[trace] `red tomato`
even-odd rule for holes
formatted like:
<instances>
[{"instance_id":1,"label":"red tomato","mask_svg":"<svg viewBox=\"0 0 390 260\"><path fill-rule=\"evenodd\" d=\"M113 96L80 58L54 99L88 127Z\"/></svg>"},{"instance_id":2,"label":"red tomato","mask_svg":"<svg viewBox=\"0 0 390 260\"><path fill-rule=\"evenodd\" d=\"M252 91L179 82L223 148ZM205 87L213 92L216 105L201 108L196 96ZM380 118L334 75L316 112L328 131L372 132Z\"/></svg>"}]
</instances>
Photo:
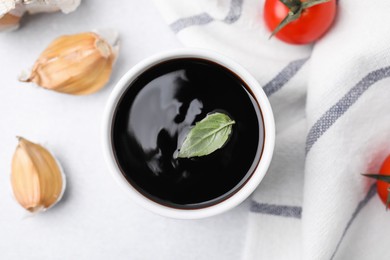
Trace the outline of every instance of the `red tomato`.
<instances>
[{"instance_id":1,"label":"red tomato","mask_svg":"<svg viewBox=\"0 0 390 260\"><path fill-rule=\"evenodd\" d=\"M386 182L377 180L377 192L379 196L385 205L386 205L386 203L388 195L388 189L390 186L390 184ZM384 175L390 175L390 154L383 163L380 170L379 174Z\"/></svg>"},{"instance_id":2,"label":"red tomato","mask_svg":"<svg viewBox=\"0 0 390 260\"><path fill-rule=\"evenodd\" d=\"M275 36L280 39L288 43L297 44L306 44L318 40L330 27L336 15L336 0L331 0L327 2L313 6L303 10L301 16L296 20L291 22L279 31ZM289 13L289 8L283 4L280 0L265 0L264 15L265 23L272 32Z\"/></svg>"}]
</instances>

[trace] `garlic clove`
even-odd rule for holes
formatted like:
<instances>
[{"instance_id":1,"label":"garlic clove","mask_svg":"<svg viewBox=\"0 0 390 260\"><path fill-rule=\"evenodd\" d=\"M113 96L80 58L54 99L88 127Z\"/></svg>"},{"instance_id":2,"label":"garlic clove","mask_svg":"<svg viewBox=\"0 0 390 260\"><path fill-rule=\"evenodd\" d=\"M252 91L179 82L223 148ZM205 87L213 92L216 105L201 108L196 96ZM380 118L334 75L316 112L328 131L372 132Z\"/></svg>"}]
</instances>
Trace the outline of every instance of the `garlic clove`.
<instances>
[{"instance_id":1,"label":"garlic clove","mask_svg":"<svg viewBox=\"0 0 390 260\"><path fill-rule=\"evenodd\" d=\"M0 17L1 17L9 12L14 9L15 9L17 2L14 0L3 0L1 1L0 2Z\"/></svg>"},{"instance_id":2,"label":"garlic clove","mask_svg":"<svg viewBox=\"0 0 390 260\"><path fill-rule=\"evenodd\" d=\"M21 17L27 12L30 14L43 13L47 13L61 11L64 13L68 13L72 12L77 9L81 2L81 0L0 0L0 31L4 31L13 30L18 28Z\"/></svg>"},{"instance_id":3,"label":"garlic clove","mask_svg":"<svg viewBox=\"0 0 390 260\"><path fill-rule=\"evenodd\" d=\"M0 19L0 31L9 31L17 29L19 27L20 17L18 16L7 13L2 17Z\"/></svg>"},{"instance_id":4,"label":"garlic clove","mask_svg":"<svg viewBox=\"0 0 390 260\"><path fill-rule=\"evenodd\" d=\"M117 46L118 44L119 35L118 31L110 29L111 28L106 28L102 29L94 30L93 32L97 34L103 39L107 42L112 46Z\"/></svg>"},{"instance_id":5,"label":"garlic clove","mask_svg":"<svg viewBox=\"0 0 390 260\"><path fill-rule=\"evenodd\" d=\"M12 10L6 11L8 12L1 15L0 16L0 31L9 31L17 29L19 25L21 18L25 12L26 11L23 5L19 4L17 4L13 6ZM7 10L9 10L4 8L3 11ZM0 8L1 10L1 6L0 4Z\"/></svg>"},{"instance_id":6,"label":"garlic clove","mask_svg":"<svg viewBox=\"0 0 390 260\"><path fill-rule=\"evenodd\" d=\"M31 14L40 13L47 12L45 13L52 12L61 11L64 13L68 13L72 12L77 9L81 2L81 0L44 0L46 1L38 0L24 0L27 11Z\"/></svg>"},{"instance_id":7,"label":"garlic clove","mask_svg":"<svg viewBox=\"0 0 390 260\"><path fill-rule=\"evenodd\" d=\"M29 77L24 74L19 78L20 81L33 82L44 88L67 94L80 95L90 94L98 91L108 82L111 74L113 65L116 59L118 50L118 45L111 45L103 38L96 33L90 32L71 35L62 36L53 41L44 51L35 63Z\"/></svg>"},{"instance_id":8,"label":"garlic clove","mask_svg":"<svg viewBox=\"0 0 390 260\"><path fill-rule=\"evenodd\" d=\"M13 156L12 165L11 182L15 198L23 208L33 213L43 211L55 205L62 197L65 187L65 179L60 166L57 161L49 151L40 145L31 142L19 136L19 143Z\"/></svg>"}]
</instances>

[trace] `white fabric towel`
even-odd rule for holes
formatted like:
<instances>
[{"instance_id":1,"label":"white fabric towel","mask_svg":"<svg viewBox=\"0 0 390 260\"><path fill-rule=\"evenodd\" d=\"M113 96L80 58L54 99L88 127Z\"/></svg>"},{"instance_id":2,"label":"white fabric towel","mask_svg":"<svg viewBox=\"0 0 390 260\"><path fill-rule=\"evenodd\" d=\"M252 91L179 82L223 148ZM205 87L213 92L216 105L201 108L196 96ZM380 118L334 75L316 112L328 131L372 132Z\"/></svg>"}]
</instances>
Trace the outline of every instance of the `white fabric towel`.
<instances>
[{"instance_id":1,"label":"white fabric towel","mask_svg":"<svg viewBox=\"0 0 390 260\"><path fill-rule=\"evenodd\" d=\"M330 31L314 45L301 46L289 45L275 39L268 40L269 32L265 27L262 17L264 0L154 0L157 6L173 31L186 46L204 48L225 54L246 67L258 80L269 97L275 114L277 133L274 158L266 177L253 195L250 210L246 246L243 251L242 259L302 259L309 260L352 259L356 260L390 259L386 246L390 235L390 225L389 214L377 197L375 184L359 174L365 172L377 172L382 161L390 152L390 31L389 0L365 1L339 0L337 18Z\"/></svg>"}]
</instances>

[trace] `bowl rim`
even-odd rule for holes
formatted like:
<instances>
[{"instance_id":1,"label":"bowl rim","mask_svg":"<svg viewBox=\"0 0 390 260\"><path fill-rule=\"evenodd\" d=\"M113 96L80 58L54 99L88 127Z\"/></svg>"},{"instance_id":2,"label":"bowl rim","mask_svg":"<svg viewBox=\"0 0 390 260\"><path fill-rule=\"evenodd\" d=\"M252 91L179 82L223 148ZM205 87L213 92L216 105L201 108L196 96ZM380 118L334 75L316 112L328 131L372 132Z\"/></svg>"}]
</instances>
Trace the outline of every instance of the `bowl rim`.
<instances>
[{"instance_id":1,"label":"bowl rim","mask_svg":"<svg viewBox=\"0 0 390 260\"><path fill-rule=\"evenodd\" d=\"M182 49L171 50L159 53L145 59L134 66L126 73L122 77L115 86L110 95L105 106L102 123L102 143L104 156L111 174L119 185L125 190L136 203L153 212L163 216L181 219L198 219L213 216L227 211L238 205L246 199L256 188L260 183L265 175L272 159L275 142L275 124L272 109L267 96L255 78L244 68L234 61L221 54L211 51L201 49L189 48L180 48ZM225 67L239 76L248 85L262 112L264 128L264 140L263 151L258 164L253 173L246 183L236 192L230 197L216 204L207 207L196 209L182 209L174 208L160 204L148 198L142 194L127 181L117 164L112 146L111 134L113 119L117 105L124 92L126 91L130 83L146 70L159 63L177 58L197 58L209 60Z\"/></svg>"}]
</instances>

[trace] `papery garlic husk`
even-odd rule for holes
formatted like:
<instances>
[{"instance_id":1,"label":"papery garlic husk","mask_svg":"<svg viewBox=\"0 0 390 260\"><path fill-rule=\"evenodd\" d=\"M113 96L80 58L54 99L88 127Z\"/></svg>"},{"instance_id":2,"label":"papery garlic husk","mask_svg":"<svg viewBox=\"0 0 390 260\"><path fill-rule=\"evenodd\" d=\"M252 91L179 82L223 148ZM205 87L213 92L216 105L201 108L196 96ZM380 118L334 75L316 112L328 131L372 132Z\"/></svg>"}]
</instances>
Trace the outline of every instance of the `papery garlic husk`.
<instances>
[{"instance_id":1,"label":"papery garlic husk","mask_svg":"<svg viewBox=\"0 0 390 260\"><path fill-rule=\"evenodd\" d=\"M75 10L80 4L81 0L18 0L20 1L24 4L27 11L31 14L47 12L52 12L61 11L64 13L69 13Z\"/></svg>"},{"instance_id":2,"label":"papery garlic husk","mask_svg":"<svg viewBox=\"0 0 390 260\"><path fill-rule=\"evenodd\" d=\"M6 14L2 17L0 19L0 31L9 31L17 29L19 27L20 17L12 14L7 13L9 14Z\"/></svg>"},{"instance_id":3,"label":"papery garlic husk","mask_svg":"<svg viewBox=\"0 0 390 260\"><path fill-rule=\"evenodd\" d=\"M62 197L66 184L63 172L61 167L57 161L49 151L40 145L31 142L19 136L19 143L13 156L12 165L11 182L15 198L23 208L33 213L43 211L55 205Z\"/></svg>"},{"instance_id":4,"label":"papery garlic husk","mask_svg":"<svg viewBox=\"0 0 390 260\"><path fill-rule=\"evenodd\" d=\"M20 80L27 82L33 82L44 88L58 92L76 95L84 95L93 93L98 91L108 82L111 75L113 65L116 59L118 51L117 39L113 39L114 45L112 45L106 40L98 34L93 32L88 32L79 34L62 36L53 41L40 56L35 63L31 72L29 75L21 75Z\"/></svg>"},{"instance_id":5,"label":"papery garlic husk","mask_svg":"<svg viewBox=\"0 0 390 260\"><path fill-rule=\"evenodd\" d=\"M1 17L16 8L19 1L13 0L1 0L0 3L0 17Z\"/></svg>"},{"instance_id":6,"label":"papery garlic husk","mask_svg":"<svg viewBox=\"0 0 390 260\"><path fill-rule=\"evenodd\" d=\"M25 12L26 11L22 5L21 4L17 4L15 5L8 5L10 6L2 5L1 7L2 11L7 12L5 13L1 13L0 16L0 31L9 31L17 29L19 25L21 18ZM7 10L10 8L12 10Z\"/></svg>"},{"instance_id":7,"label":"papery garlic husk","mask_svg":"<svg viewBox=\"0 0 390 260\"><path fill-rule=\"evenodd\" d=\"M69 13L77 9L80 4L81 0L0 0L0 31L7 31L17 29L19 26L20 20L25 13L27 12L31 14L42 13L47 13L61 11L64 13Z\"/></svg>"}]
</instances>

